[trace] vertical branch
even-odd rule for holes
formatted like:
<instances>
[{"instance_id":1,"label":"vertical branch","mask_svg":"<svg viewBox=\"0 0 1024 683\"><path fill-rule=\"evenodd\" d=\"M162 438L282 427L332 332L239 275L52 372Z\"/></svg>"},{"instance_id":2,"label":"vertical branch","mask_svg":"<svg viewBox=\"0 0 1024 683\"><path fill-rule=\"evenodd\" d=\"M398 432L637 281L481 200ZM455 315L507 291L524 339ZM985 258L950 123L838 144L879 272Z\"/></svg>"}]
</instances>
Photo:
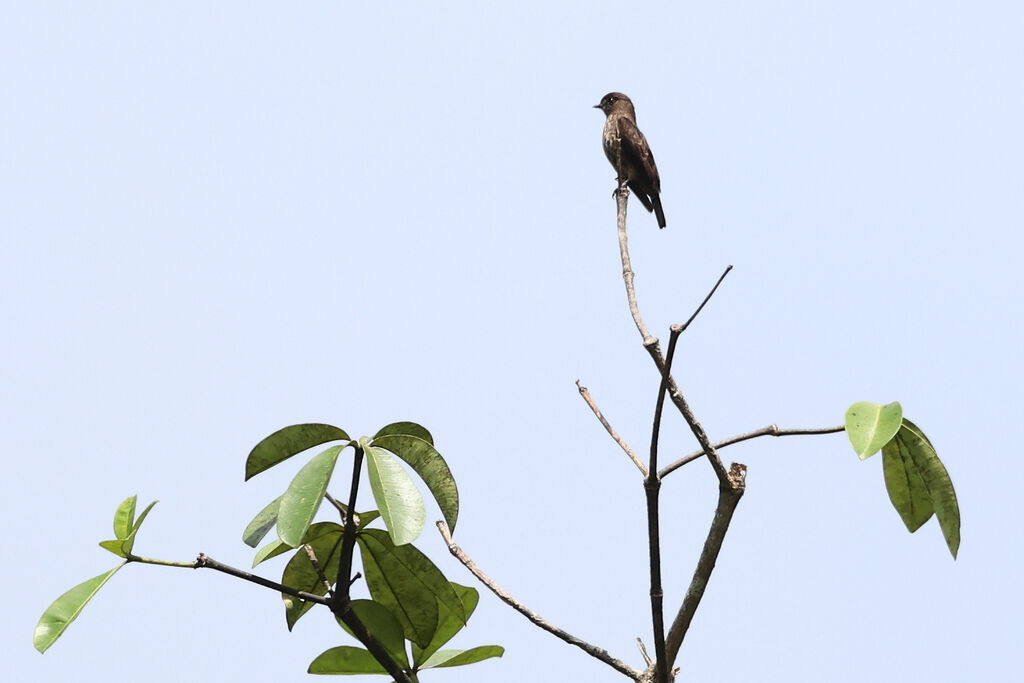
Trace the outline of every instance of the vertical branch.
<instances>
[{"instance_id":1,"label":"vertical branch","mask_svg":"<svg viewBox=\"0 0 1024 683\"><path fill-rule=\"evenodd\" d=\"M621 186L616 193L617 205L617 227L623 276L627 294L628 305L635 324L642 337L644 346L658 348L658 340L650 334L640 314L634 286L634 273L632 269L629 253L626 217L626 210L629 191L626 186ZM660 358L660 348L657 354Z\"/></svg>"},{"instance_id":2,"label":"vertical branch","mask_svg":"<svg viewBox=\"0 0 1024 683\"><path fill-rule=\"evenodd\" d=\"M659 496L661 483L657 473L658 465L658 449L664 404L671 371L671 366L681 328L674 327L671 332L666 359L663 369L656 403L650 448L650 460L648 466L648 474L644 482L647 506L650 566L650 596L655 653L656 681L663 683L669 683L669 663L666 650L663 607L663 590L661 573Z\"/></svg>"},{"instance_id":3,"label":"vertical branch","mask_svg":"<svg viewBox=\"0 0 1024 683\"><path fill-rule=\"evenodd\" d=\"M409 676L371 633L351 608L350 588L351 584L351 571L357 528L355 519L356 501L364 452L362 446L354 443L353 471L348 506L348 512L345 516L345 522L337 581L333 598L330 602L330 607L333 613L350 628L357 638L373 656L398 683L414 683Z\"/></svg>"}]
</instances>

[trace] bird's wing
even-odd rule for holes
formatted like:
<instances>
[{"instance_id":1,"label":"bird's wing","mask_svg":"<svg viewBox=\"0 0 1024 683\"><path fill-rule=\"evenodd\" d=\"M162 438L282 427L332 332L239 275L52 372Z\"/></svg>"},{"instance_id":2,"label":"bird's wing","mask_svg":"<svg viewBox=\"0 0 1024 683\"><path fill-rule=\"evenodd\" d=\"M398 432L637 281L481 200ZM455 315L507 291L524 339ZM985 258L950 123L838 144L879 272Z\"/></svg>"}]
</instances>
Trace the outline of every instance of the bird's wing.
<instances>
[{"instance_id":1,"label":"bird's wing","mask_svg":"<svg viewBox=\"0 0 1024 683\"><path fill-rule=\"evenodd\" d=\"M625 117L621 117L618 122L618 131L622 146L622 155L636 167L642 169L647 178L649 178L654 192L660 194L660 179L653 155L644 136L633 121Z\"/></svg>"}]
</instances>

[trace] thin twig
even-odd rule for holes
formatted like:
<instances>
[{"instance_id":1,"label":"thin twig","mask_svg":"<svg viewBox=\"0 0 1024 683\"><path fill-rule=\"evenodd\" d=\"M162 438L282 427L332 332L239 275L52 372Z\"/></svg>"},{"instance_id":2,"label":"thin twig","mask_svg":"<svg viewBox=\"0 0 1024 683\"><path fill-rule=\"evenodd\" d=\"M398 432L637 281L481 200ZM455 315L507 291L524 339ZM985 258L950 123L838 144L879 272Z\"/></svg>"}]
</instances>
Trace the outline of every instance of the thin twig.
<instances>
[{"instance_id":1,"label":"thin twig","mask_svg":"<svg viewBox=\"0 0 1024 683\"><path fill-rule=\"evenodd\" d=\"M778 437L796 435L819 435L843 432L846 428L842 425L826 428L792 429L780 429L777 425L773 424L763 428L728 438L712 445L717 450L733 444L763 436L773 436ZM659 471L659 478L663 478L680 467L704 456L704 450L698 450L668 465Z\"/></svg>"},{"instance_id":2,"label":"thin twig","mask_svg":"<svg viewBox=\"0 0 1024 683\"><path fill-rule=\"evenodd\" d=\"M205 568L210 568L227 574L277 591L300 599L319 604L328 605L328 600L322 596L295 589L219 562L201 553L192 565L194 569Z\"/></svg>"},{"instance_id":3,"label":"thin twig","mask_svg":"<svg viewBox=\"0 0 1024 683\"><path fill-rule=\"evenodd\" d=\"M648 472L644 485L647 506L650 570L650 596L655 655L656 679L660 683L669 683L669 668L666 656L663 605L664 596L661 573L659 495L661 482L657 475L659 440L665 397L678 340L682 330L674 327L670 335L665 365L663 369L657 397L653 421Z\"/></svg>"},{"instance_id":4,"label":"thin twig","mask_svg":"<svg viewBox=\"0 0 1024 683\"><path fill-rule=\"evenodd\" d=\"M453 541L447 524L442 520L436 524L451 554L457 559L482 583L504 602L522 614L534 624L570 644L578 647L590 655L604 662L613 668L636 681L641 681L643 673L610 655L607 651L584 641L553 625L518 601L498 585L476 565L474 561Z\"/></svg>"},{"instance_id":5,"label":"thin twig","mask_svg":"<svg viewBox=\"0 0 1024 683\"><path fill-rule=\"evenodd\" d=\"M587 387L581 385L578 379L576 383L580 394L611 437L622 449L638 468L646 478L648 471L647 467L624 440L620 436L603 415L589 391Z\"/></svg>"},{"instance_id":6,"label":"thin twig","mask_svg":"<svg viewBox=\"0 0 1024 683\"><path fill-rule=\"evenodd\" d=\"M729 264L714 286L696 310L684 324L680 326L680 332L685 331L709 301L730 271L732 270L733 266Z\"/></svg>"},{"instance_id":7,"label":"thin twig","mask_svg":"<svg viewBox=\"0 0 1024 683\"><path fill-rule=\"evenodd\" d=\"M746 466L733 463L729 473L729 485L720 487L719 498L714 518L691 582L679 611L673 622L667 638L666 647L668 661L674 663L684 638L706 589L709 579L714 568L735 509L745 490Z\"/></svg>"},{"instance_id":8,"label":"thin twig","mask_svg":"<svg viewBox=\"0 0 1024 683\"><path fill-rule=\"evenodd\" d=\"M325 588L326 593L329 599L333 601L334 597L330 581L327 578L317 558L313 549L309 543L304 543L303 547L314 569Z\"/></svg>"}]
</instances>

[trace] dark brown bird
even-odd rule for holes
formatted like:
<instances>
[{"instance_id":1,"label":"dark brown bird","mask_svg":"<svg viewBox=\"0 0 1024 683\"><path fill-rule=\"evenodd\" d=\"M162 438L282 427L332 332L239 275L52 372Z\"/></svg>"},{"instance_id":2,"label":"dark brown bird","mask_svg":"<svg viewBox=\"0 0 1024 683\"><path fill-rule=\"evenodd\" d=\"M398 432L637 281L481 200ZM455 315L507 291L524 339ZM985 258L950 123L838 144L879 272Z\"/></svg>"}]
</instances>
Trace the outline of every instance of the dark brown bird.
<instances>
[{"instance_id":1,"label":"dark brown bird","mask_svg":"<svg viewBox=\"0 0 1024 683\"><path fill-rule=\"evenodd\" d=\"M647 210L655 213L659 227L664 229L666 222L660 198L660 179L653 155L644 136L637 126L634 106L628 96L618 92L613 92L604 96L596 108L600 109L607 115L603 135L603 145L606 156L618 174L619 189L626 184Z\"/></svg>"}]
</instances>

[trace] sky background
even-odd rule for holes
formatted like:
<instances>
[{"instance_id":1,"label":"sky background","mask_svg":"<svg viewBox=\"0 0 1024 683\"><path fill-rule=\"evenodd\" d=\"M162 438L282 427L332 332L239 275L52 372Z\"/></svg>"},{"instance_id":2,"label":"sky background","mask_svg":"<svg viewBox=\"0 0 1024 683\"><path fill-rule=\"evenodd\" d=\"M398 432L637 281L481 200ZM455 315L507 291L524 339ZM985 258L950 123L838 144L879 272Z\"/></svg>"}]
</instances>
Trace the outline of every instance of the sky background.
<instances>
[{"instance_id":1,"label":"sky background","mask_svg":"<svg viewBox=\"0 0 1024 683\"><path fill-rule=\"evenodd\" d=\"M578 397L578 378L633 448L646 452L658 379L626 309L615 231L614 173L601 152L602 113L590 108L612 89L630 94L661 171L667 230L631 202L631 247L641 309L656 336L686 319L727 265L736 267L679 345L675 376L713 440L775 423L787 428L836 426L854 401L899 402L935 445L956 486L964 523L960 558L952 561L934 520L910 536L887 500L879 457L860 463L843 435L755 440L723 450L723 458L748 464L748 483L707 593L679 657L686 681L994 680L1015 666L1022 632L1016 430L1021 416L1021 243L1024 140L1024 9L1016 2L521 3L405 3L384 7L335 2L22 3L7 5L0 23L0 445L6 465L0 511L9 531L0 573L9 593L0 626L8 681L103 681L134 674L154 682L194 679L301 681L317 653L350 640L325 614L311 613L288 634L278 595L220 574L134 565L122 569L44 657L30 646L36 620L62 591L117 564L97 543L110 536L113 510L128 495L159 501L135 546L140 554L187 562L201 552L241 568L252 562L240 532L302 465L299 458L242 485L244 456L264 436L293 422L326 421L363 436L394 420L414 420L429 428L457 478L463 503L455 540L500 584L547 619L640 668L635 638L651 644L643 496L639 475ZM621 674L539 630L488 593L455 646L504 645L504 659L422 675L422 681L622 681ZM717 480L702 460L668 477L662 490L666 619L682 599L714 509ZM429 526L417 544L456 582L476 585ZM678 415L668 410L661 452L668 460L697 447ZM260 566L279 579L283 559ZM331 490L346 490L344 463Z\"/></svg>"}]
</instances>

